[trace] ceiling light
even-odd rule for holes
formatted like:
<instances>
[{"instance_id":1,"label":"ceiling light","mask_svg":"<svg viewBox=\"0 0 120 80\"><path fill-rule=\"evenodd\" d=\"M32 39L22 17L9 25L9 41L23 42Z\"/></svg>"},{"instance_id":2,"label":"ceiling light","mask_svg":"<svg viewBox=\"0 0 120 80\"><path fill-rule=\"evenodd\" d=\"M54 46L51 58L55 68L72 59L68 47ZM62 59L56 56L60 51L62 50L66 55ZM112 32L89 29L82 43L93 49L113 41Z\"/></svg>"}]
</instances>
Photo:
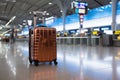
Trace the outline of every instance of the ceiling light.
<instances>
[{"instance_id":1,"label":"ceiling light","mask_svg":"<svg viewBox=\"0 0 120 80\"><path fill-rule=\"evenodd\" d=\"M26 25L26 23L23 23L23 25Z\"/></svg>"},{"instance_id":2,"label":"ceiling light","mask_svg":"<svg viewBox=\"0 0 120 80\"><path fill-rule=\"evenodd\" d=\"M47 4L51 5L53 3L50 2Z\"/></svg>"},{"instance_id":3,"label":"ceiling light","mask_svg":"<svg viewBox=\"0 0 120 80\"><path fill-rule=\"evenodd\" d=\"M0 27L0 31L2 28L3 27Z\"/></svg>"},{"instance_id":4,"label":"ceiling light","mask_svg":"<svg viewBox=\"0 0 120 80\"><path fill-rule=\"evenodd\" d=\"M111 2L108 3L112 4L112 0Z\"/></svg>"},{"instance_id":5,"label":"ceiling light","mask_svg":"<svg viewBox=\"0 0 120 80\"><path fill-rule=\"evenodd\" d=\"M42 20L40 17L39 20Z\"/></svg>"},{"instance_id":6,"label":"ceiling light","mask_svg":"<svg viewBox=\"0 0 120 80\"><path fill-rule=\"evenodd\" d=\"M29 14L32 14L32 12L29 12Z\"/></svg>"},{"instance_id":7,"label":"ceiling light","mask_svg":"<svg viewBox=\"0 0 120 80\"><path fill-rule=\"evenodd\" d=\"M49 13L46 13L46 15L49 15Z\"/></svg>"},{"instance_id":8,"label":"ceiling light","mask_svg":"<svg viewBox=\"0 0 120 80\"><path fill-rule=\"evenodd\" d=\"M32 20L27 20L29 26L33 25L32 24Z\"/></svg>"},{"instance_id":9,"label":"ceiling light","mask_svg":"<svg viewBox=\"0 0 120 80\"><path fill-rule=\"evenodd\" d=\"M23 20L23 22L26 22L26 20Z\"/></svg>"},{"instance_id":10,"label":"ceiling light","mask_svg":"<svg viewBox=\"0 0 120 80\"><path fill-rule=\"evenodd\" d=\"M45 14L47 11L44 11Z\"/></svg>"},{"instance_id":11,"label":"ceiling light","mask_svg":"<svg viewBox=\"0 0 120 80\"><path fill-rule=\"evenodd\" d=\"M8 26L16 17L17 16L13 16L5 26Z\"/></svg>"},{"instance_id":12,"label":"ceiling light","mask_svg":"<svg viewBox=\"0 0 120 80\"><path fill-rule=\"evenodd\" d=\"M8 2L16 2L16 0L5 0Z\"/></svg>"},{"instance_id":13,"label":"ceiling light","mask_svg":"<svg viewBox=\"0 0 120 80\"><path fill-rule=\"evenodd\" d=\"M45 19L46 20L51 20L55 18L56 17L52 16Z\"/></svg>"},{"instance_id":14,"label":"ceiling light","mask_svg":"<svg viewBox=\"0 0 120 80\"><path fill-rule=\"evenodd\" d=\"M64 12L62 10L59 12Z\"/></svg>"}]
</instances>

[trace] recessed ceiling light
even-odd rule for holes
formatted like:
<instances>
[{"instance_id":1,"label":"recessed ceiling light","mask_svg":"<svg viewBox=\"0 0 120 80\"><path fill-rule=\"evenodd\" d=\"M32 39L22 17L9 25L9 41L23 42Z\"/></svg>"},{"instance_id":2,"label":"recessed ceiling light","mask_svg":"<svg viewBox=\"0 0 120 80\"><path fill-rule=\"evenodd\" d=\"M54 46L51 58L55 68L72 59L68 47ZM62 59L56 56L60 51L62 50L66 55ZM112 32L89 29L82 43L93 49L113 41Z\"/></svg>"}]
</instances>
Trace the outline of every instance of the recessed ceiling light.
<instances>
[{"instance_id":1,"label":"recessed ceiling light","mask_svg":"<svg viewBox=\"0 0 120 80\"><path fill-rule=\"evenodd\" d=\"M62 10L59 12L64 12Z\"/></svg>"},{"instance_id":2,"label":"recessed ceiling light","mask_svg":"<svg viewBox=\"0 0 120 80\"><path fill-rule=\"evenodd\" d=\"M46 15L49 15L49 13L46 13Z\"/></svg>"},{"instance_id":3,"label":"recessed ceiling light","mask_svg":"<svg viewBox=\"0 0 120 80\"><path fill-rule=\"evenodd\" d=\"M112 0L111 2L108 3L112 4Z\"/></svg>"},{"instance_id":4,"label":"recessed ceiling light","mask_svg":"<svg viewBox=\"0 0 120 80\"><path fill-rule=\"evenodd\" d=\"M45 14L47 11L44 11Z\"/></svg>"},{"instance_id":5,"label":"recessed ceiling light","mask_svg":"<svg viewBox=\"0 0 120 80\"><path fill-rule=\"evenodd\" d=\"M50 2L47 4L51 5L53 3Z\"/></svg>"},{"instance_id":6,"label":"recessed ceiling light","mask_svg":"<svg viewBox=\"0 0 120 80\"><path fill-rule=\"evenodd\" d=\"M26 20L23 20L23 22L26 22Z\"/></svg>"},{"instance_id":7,"label":"recessed ceiling light","mask_svg":"<svg viewBox=\"0 0 120 80\"><path fill-rule=\"evenodd\" d=\"M32 14L32 12L29 12L29 14Z\"/></svg>"}]
</instances>

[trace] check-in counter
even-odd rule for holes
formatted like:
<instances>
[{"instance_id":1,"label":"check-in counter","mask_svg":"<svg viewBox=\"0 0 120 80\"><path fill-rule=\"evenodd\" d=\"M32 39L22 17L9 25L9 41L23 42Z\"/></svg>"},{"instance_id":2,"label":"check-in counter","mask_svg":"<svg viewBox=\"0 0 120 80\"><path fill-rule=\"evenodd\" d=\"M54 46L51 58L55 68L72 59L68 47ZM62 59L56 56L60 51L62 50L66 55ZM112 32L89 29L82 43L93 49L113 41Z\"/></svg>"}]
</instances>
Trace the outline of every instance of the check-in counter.
<instances>
[{"instance_id":1,"label":"check-in counter","mask_svg":"<svg viewBox=\"0 0 120 80\"><path fill-rule=\"evenodd\" d=\"M91 45L93 46L102 44L99 42L101 42L100 40L100 36L91 36Z\"/></svg>"},{"instance_id":2,"label":"check-in counter","mask_svg":"<svg viewBox=\"0 0 120 80\"><path fill-rule=\"evenodd\" d=\"M99 45L100 43L100 37L98 36L94 36L90 37L86 36L87 37L57 37L57 43L60 44L78 44L91 46L89 45L92 44L92 46L95 45Z\"/></svg>"},{"instance_id":3,"label":"check-in counter","mask_svg":"<svg viewBox=\"0 0 120 80\"><path fill-rule=\"evenodd\" d=\"M113 35L111 35L103 34L102 37L102 45L105 46L113 46Z\"/></svg>"},{"instance_id":4,"label":"check-in counter","mask_svg":"<svg viewBox=\"0 0 120 80\"><path fill-rule=\"evenodd\" d=\"M72 40L73 42L71 43L76 44L87 45L88 41L87 43L88 39L88 37L73 37Z\"/></svg>"},{"instance_id":5,"label":"check-in counter","mask_svg":"<svg viewBox=\"0 0 120 80\"><path fill-rule=\"evenodd\" d=\"M57 37L57 43L60 44L86 44L87 46L88 41L88 37Z\"/></svg>"},{"instance_id":6,"label":"check-in counter","mask_svg":"<svg viewBox=\"0 0 120 80\"><path fill-rule=\"evenodd\" d=\"M120 30L117 30L112 33L114 33L113 38L113 46L120 47Z\"/></svg>"},{"instance_id":7,"label":"check-in counter","mask_svg":"<svg viewBox=\"0 0 120 80\"><path fill-rule=\"evenodd\" d=\"M113 46L120 47L120 40L116 39L113 39Z\"/></svg>"}]
</instances>

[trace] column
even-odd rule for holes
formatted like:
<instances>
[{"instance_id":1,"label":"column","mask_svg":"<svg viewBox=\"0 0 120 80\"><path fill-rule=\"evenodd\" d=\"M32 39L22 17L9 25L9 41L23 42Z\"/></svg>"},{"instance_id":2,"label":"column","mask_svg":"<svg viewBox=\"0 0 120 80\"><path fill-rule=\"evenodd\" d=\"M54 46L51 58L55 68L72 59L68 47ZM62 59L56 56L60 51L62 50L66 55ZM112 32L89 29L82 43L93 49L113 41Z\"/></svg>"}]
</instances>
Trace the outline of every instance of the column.
<instances>
[{"instance_id":1,"label":"column","mask_svg":"<svg viewBox=\"0 0 120 80\"><path fill-rule=\"evenodd\" d=\"M63 32L67 31L66 30L65 25L66 20L65 22L66 16L66 14L68 9L71 4L71 2L74 0L65 0L61 1L59 0L55 0L56 4L59 6L62 11L63 24Z\"/></svg>"},{"instance_id":2,"label":"column","mask_svg":"<svg viewBox=\"0 0 120 80\"><path fill-rule=\"evenodd\" d=\"M36 14L34 14L34 27L36 27Z\"/></svg>"},{"instance_id":3,"label":"column","mask_svg":"<svg viewBox=\"0 0 120 80\"><path fill-rule=\"evenodd\" d=\"M45 14L42 19L42 24L45 25Z\"/></svg>"},{"instance_id":4,"label":"column","mask_svg":"<svg viewBox=\"0 0 120 80\"><path fill-rule=\"evenodd\" d=\"M117 10L116 12L117 8L117 1L119 0L112 0L112 30L115 31L116 29L116 16Z\"/></svg>"},{"instance_id":5,"label":"column","mask_svg":"<svg viewBox=\"0 0 120 80\"><path fill-rule=\"evenodd\" d=\"M65 24L66 20L65 22L66 16L66 11L68 10L64 9L63 10L62 14L63 22L63 32L64 34L66 30L65 25Z\"/></svg>"}]
</instances>

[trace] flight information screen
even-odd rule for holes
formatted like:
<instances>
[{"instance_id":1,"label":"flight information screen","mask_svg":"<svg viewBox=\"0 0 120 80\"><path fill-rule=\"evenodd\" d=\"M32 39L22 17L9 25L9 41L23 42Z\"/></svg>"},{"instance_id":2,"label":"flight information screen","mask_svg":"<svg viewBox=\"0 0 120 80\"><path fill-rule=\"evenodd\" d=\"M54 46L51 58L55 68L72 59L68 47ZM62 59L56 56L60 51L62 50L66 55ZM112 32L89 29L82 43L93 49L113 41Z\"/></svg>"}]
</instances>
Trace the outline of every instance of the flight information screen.
<instances>
[{"instance_id":1,"label":"flight information screen","mask_svg":"<svg viewBox=\"0 0 120 80\"><path fill-rule=\"evenodd\" d=\"M87 12L87 8L88 4L85 2L74 2L74 4L75 12L81 14L86 14Z\"/></svg>"}]
</instances>

